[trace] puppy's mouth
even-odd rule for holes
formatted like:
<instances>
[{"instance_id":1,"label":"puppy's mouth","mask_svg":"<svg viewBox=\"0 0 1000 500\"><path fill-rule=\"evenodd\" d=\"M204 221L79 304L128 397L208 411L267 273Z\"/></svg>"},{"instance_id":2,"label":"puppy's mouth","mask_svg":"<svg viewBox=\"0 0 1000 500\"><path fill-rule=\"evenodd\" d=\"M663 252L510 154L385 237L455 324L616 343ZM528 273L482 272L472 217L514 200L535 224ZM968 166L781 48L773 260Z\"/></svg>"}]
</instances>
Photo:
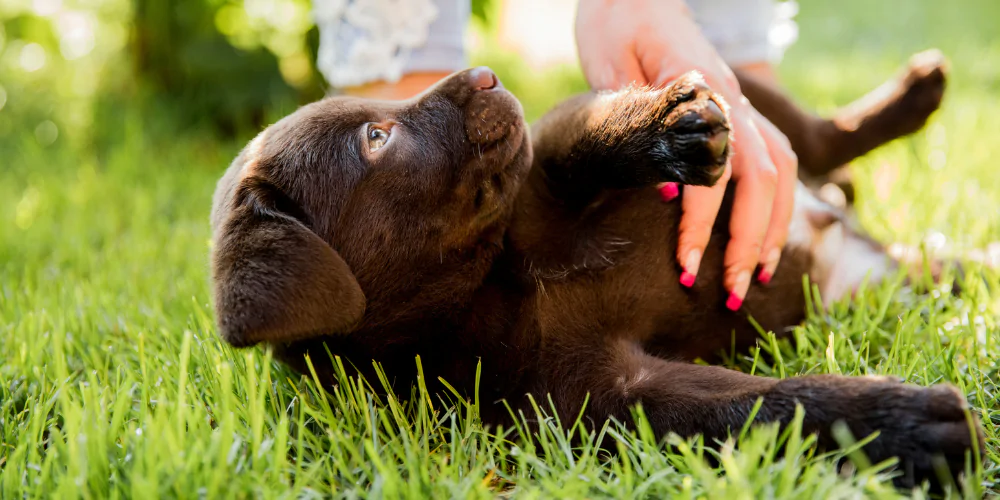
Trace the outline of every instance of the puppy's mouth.
<instances>
[{"instance_id":1,"label":"puppy's mouth","mask_svg":"<svg viewBox=\"0 0 1000 500\"><path fill-rule=\"evenodd\" d=\"M495 163L497 168L501 168L516 155L520 148L523 138L523 130L518 124L499 121L490 125L490 130L482 132L484 137L489 140L477 141L471 141L471 149L470 153L473 157L473 161L478 160L482 163Z\"/></svg>"},{"instance_id":2,"label":"puppy's mouth","mask_svg":"<svg viewBox=\"0 0 1000 500\"><path fill-rule=\"evenodd\" d=\"M519 141L523 131L523 114L520 103L508 92L499 85L495 88L478 92L474 99L467 104L465 111L465 132L475 154L481 157L489 153L506 149L515 153L520 146Z\"/></svg>"}]
</instances>

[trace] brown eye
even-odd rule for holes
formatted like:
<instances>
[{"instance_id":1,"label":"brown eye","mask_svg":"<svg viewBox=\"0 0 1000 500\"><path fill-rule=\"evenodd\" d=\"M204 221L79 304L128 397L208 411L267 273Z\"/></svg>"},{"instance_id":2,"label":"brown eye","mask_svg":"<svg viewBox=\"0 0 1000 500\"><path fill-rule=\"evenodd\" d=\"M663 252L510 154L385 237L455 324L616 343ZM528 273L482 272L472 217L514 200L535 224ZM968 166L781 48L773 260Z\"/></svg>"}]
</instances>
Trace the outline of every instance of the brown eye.
<instances>
[{"instance_id":1,"label":"brown eye","mask_svg":"<svg viewBox=\"0 0 1000 500\"><path fill-rule=\"evenodd\" d=\"M369 149L370 152L374 152L383 147L388 140L390 135L390 131L371 125L368 126L367 137Z\"/></svg>"}]
</instances>

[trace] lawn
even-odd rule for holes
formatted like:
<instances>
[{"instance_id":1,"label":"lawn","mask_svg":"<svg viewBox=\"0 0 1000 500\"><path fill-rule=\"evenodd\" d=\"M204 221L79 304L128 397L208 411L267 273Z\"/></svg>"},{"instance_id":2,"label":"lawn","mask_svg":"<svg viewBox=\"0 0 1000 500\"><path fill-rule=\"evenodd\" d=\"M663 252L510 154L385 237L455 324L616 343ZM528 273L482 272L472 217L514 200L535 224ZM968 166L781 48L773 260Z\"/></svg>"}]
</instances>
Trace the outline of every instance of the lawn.
<instances>
[{"instance_id":1,"label":"lawn","mask_svg":"<svg viewBox=\"0 0 1000 500\"><path fill-rule=\"evenodd\" d=\"M35 123L11 123L0 108L0 394L0 498L460 497L587 498L608 497L811 498L920 496L893 489L885 463L836 470L835 459L848 451L820 455L808 447L809 438L767 427L749 429L719 447L709 449L696 440L657 443L641 427L636 434L613 425L597 430L617 437L618 454L596 454L593 433L570 445L569 436L583 432L568 422L551 422L534 443L478 426L475 403L434 398L418 386L407 401L378 400L363 382L345 379L333 394L272 361L264 350L233 351L217 338L208 286L209 206L216 180L250 135L224 141L197 130L175 131L127 104L95 115L88 131L67 130L56 137ZM995 158L1000 152L1000 5L995 0L937 1L804 0L799 17L800 37L780 68L784 81L801 102L828 112L888 78L910 53L936 45L952 61L952 77L943 108L925 130L856 161L860 219L880 240L971 249L1000 240L1000 176ZM806 323L795 330L795 345L763 336L760 351L739 354L729 362L733 368L781 377L812 373L893 374L920 385L947 381L960 387L986 427L988 460L952 493L972 497L1000 495L1000 413L998 387L1000 275L974 267L962 298L892 281L825 310L812 310ZM491 51L477 54L474 62L490 64L535 118L552 103L585 85L575 67L530 72L509 55Z\"/></svg>"}]
</instances>

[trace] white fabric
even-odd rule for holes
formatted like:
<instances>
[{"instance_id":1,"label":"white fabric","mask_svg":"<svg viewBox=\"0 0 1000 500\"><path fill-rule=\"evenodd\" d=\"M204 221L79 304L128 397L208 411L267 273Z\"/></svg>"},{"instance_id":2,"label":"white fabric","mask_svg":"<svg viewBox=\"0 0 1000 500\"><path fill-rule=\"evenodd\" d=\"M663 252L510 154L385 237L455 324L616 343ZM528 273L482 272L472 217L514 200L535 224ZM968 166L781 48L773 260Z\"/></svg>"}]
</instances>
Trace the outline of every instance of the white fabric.
<instances>
[{"instance_id":1,"label":"white fabric","mask_svg":"<svg viewBox=\"0 0 1000 500\"><path fill-rule=\"evenodd\" d=\"M412 51L426 45L429 40L438 40L438 36L429 36L432 25L439 18L441 9L431 0L313 0L314 17L320 32L320 42L317 60L317 66L330 85L337 88L360 85L377 80L396 81L407 71L429 69L410 66ZM455 7L468 3L456 0L448 13L443 17L452 29L457 25L460 36L466 20L457 19ZM458 69L464 62L462 53L443 70Z\"/></svg>"},{"instance_id":2,"label":"white fabric","mask_svg":"<svg viewBox=\"0 0 1000 500\"><path fill-rule=\"evenodd\" d=\"M320 42L317 65L329 84L335 88L361 85L379 80L393 82L408 72L437 71L450 72L465 68L464 31L470 16L469 0L313 0L315 20L320 30ZM705 35L730 66L760 62L779 62L785 50L797 39L797 27L792 19L798 10L795 1L757 0L686 0ZM571 23L573 19L568 18L552 21Z\"/></svg>"},{"instance_id":3,"label":"white fabric","mask_svg":"<svg viewBox=\"0 0 1000 500\"><path fill-rule=\"evenodd\" d=\"M756 0L686 0L696 21L709 41L728 65L733 66L763 62L779 63L785 51L798 38L798 28L793 19L799 10L796 1Z\"/></svg>"}]
</instances>

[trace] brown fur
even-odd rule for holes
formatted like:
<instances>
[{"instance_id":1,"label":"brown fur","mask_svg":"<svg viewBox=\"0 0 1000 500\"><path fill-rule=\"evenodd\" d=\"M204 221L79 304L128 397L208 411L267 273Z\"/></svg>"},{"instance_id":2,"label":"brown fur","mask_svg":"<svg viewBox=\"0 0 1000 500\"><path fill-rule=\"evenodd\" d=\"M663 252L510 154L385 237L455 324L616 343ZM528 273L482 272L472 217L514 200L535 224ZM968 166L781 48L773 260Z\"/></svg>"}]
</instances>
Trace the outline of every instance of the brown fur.
<instances>
[{"instance_id":1,"label":"brown fur","mask_svg":"<svg viewBox=\"0 0 1000 500\"><path fill-rule=\"evenodd\" d=\"M674 261L679 205L662 203L653 187L657 182L713 183L728 155L725 105L692 75L662 90L634 89L614 94L590 94L569 100L539 121L530 140L518 102L502 88L482 88L483 68L455 74L412 101L394 103L335 98L308 105L265 131L233 164L219 185L213 213L216 245L212 258L217 313L222 337L234 345L271 344L282 360L304 373L308 354L324 382L335 381L327 349L373 380L372 360L380 362L395 390L406 392L416 377L414 357L420 354L427 381L442 377L465 394L472 394L477 363L482 362L480 393L483 420L501 424L509 415L500 402L529 413L527 393L541 399L550 393L561 417L575 417L589 394L585 416L596 424L613 416L627 421L630 407L641 402L655 431L721 437L743 425L758 397L765 398L757 420L790 422L797 404L804 405L806 431L818 433L823 445L831 444L831 425L841 419L859 438L877 430L882 434L865 449L874 461L900 456L908 471L903 483L933 476L932 455L943 455L952 471L960 471L971 443L961 395L949 386L921 388L885 379L818 376L776 380L688 362L732 346L751 346L757 337L745 314L779 334L803 320L804 303L800 277L813 267L808 249L788 249L770 286L753 286L740 313L725 310L721 276L729 209L727 199L694 289L682 289ZM375 154L366 152L366 123L395 123L390 141Z\"/></svg>"}]
</instances>

